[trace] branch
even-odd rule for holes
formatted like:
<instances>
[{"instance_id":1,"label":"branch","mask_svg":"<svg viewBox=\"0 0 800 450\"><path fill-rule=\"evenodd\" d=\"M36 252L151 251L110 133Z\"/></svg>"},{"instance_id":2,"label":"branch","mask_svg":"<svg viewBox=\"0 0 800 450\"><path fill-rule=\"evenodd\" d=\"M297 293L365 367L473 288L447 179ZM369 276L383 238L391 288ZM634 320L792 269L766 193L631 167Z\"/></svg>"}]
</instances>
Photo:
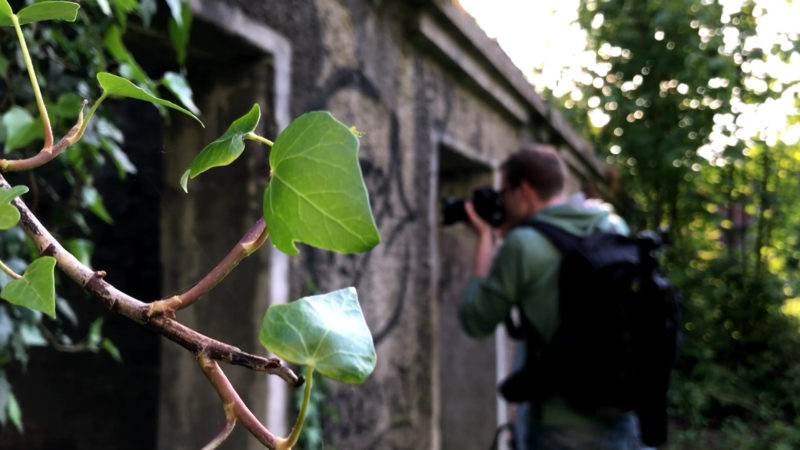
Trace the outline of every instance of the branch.
<instances>
[{"instance_id":1,"label":"branch","mask_svg":"<svg viewBox=\"0 0 800 450\"><path fill-rule=\"evenodd\" d=\"M82 134L85 122L83 116L83 109L87 103L85 99L82 104L77 123L69 131L55 146L46 145L35 155L29 158L14 160L0 159L0 173L22 171L30 170L41 166L47 163L56 157L68 147L76 142Z\"/></svg>"},{"instance_id":2,"label":"branch","mask_svg":"<svg viewBox=\"0 0 800 450\"><path fill-rule=\"evenodd\" d=\"M292 387L301 386L304 380L275 358L266 358L244 352L236 347L213 339L195 331L166 316L148 317L148 304L134 298L116 288L104 280L105 272L92 270L81 263L58 242L41 223L20 198L16 198L11 203L19 210L21 218L19 225L34 242L42 255L52 256L56 259L58 268L71 279L85 289L110 310L126 317L160 334L196 354L202 351L212 359L279 376ZM0 187L7 188L11 187L2 175L0 175Z\"/></svg>"},{"instance_id":3,"label":"branch","mask_svg":"<svg viewBox=\"0 0 800 450\"><path fill-rule=\"evenodd\" d=\"M241 260L250 255L263 245L268 236L265 220L262 218L252 226L231 251L224 257L220 263L199 282L188 291L183 294L150 303L147 313L148 318L163 314L173 318L175 311L185 308L191 305L221 282L230 272L234 268L239 264Z\"/></svg>"},{"instance_id":4,"label":"branch","mask_svg":"<svg viewBox=\"0 0 800 450\"><path fill-rule=\"evenodd\" d=\"M68 353L79 353L94 350L88 343L84 341L77 344L62 344L52 331L45 326L42 322L37 322L37 328L51 347L53 347L56 351Z\"/></svg>"},{"instance_id":5,"label":"branch","mask_svg":"<svg viewBox=\"0 0 800 450\"><path fill-rule=\"evenodd\" d=\"M276 436L269 432L252 413L239 396L224 373L210 355L201 351L196 354L198 363L222 400L226 414L226 426L221 433L204 448L215 448L225 439L232 429L236 419L240 420L245 427L263 444L270 449L275 449L279 440Z\"/></svg>"}]
</instances>

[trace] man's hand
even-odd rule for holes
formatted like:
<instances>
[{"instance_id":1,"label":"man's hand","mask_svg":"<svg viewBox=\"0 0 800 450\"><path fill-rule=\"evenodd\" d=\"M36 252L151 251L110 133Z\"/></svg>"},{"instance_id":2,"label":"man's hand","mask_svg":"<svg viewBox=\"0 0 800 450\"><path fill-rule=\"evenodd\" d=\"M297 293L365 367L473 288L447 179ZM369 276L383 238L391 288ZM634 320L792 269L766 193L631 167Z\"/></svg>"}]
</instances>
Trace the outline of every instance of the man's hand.
<instances>
[{"instance_id":1,"label":"man's hand","mask_svg":"<svg viewBox=\"0 0 800 450\"><path fill-rule=\"evenodd\" d=\"M475 257L473 271L472 275L481 278L486 278L490 272L494 248L493 230L490 224L484 220L477 214L471 201L465 201L464 205L471 224L479 234L479 243Z\"/></svg>"},{"instance_id":2,"label":"man's hand","mask_svg":"<svg viewBox=\"0 0 800 450\"><path fill-rule=\"evenodd\" d=\"M481 235L488 233L491 236L493 232L492 226L477 214L471 201L468 200L464 202L464 208L467 215L473 228Z\"/></svg>"}]
</instances>

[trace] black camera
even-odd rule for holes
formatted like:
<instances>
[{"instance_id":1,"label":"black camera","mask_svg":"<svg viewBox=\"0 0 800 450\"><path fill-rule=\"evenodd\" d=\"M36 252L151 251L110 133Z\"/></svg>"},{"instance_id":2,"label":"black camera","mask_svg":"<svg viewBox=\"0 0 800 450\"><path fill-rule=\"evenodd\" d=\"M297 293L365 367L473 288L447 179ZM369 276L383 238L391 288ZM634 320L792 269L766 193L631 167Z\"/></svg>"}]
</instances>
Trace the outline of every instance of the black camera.
<instances>
[{"instance_id":1,"label":"black camera","mask_svg":"<svg viewBox=\"0 0 800 450\"><path fill-rule=\"evenodd\" d=\"M477 214L495 228L502 224L505 218L505 211L503 203L503 197L501 193L489 187L484 187L475 190L472 197L472 203ZM459 199L451 197L447 197L442 200L442 206L441 210L443 219L442 225L450 225L462 221L469 222L464 205L464 199Z\"/></svg>"}]
</instances>

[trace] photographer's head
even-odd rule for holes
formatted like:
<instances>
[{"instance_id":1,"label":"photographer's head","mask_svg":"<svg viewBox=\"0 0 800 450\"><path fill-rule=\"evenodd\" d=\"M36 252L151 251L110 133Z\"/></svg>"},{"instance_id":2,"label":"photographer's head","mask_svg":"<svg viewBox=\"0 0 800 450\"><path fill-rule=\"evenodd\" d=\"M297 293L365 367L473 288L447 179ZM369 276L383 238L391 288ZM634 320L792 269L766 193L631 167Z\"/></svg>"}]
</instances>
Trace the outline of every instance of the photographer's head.
<instances>
[{"instance_id":1,"label":"photographer's head","mask_svg":"<svg viewBox=\"0 0 800 450\"><path fill-rule=\"evenodd\" d=\"M539 144L528 144L517 152L509 156L502 166L504 203L506 212L506 220L505 227L510 228L526 221L535 213L547 206L562 201L566 176L566 170L563 161L554 148L550 146Z\"/></svg>"}]
</instances>

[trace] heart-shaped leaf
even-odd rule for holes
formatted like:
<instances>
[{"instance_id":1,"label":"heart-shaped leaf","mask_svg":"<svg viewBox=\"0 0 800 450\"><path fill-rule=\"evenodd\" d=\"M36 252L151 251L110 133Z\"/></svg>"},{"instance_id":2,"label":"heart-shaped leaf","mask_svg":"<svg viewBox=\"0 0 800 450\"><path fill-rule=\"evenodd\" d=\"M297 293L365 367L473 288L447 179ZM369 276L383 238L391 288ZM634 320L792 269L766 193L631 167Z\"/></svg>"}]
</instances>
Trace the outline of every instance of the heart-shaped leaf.
<instances>
[{"instance_id":1,"label":"heart-shaped leaf","mask_svg":"<svg viewBox=\"0 0 800 450\"><path fill-rule=\"evenodd\" d=\"M359 142L355 134L327 112L319 111L304 114L291 123L277 138L270 154L271 180L264 194L263 207L265 217L272 241L277 248L286 253L298 254L294 242L303 242L320 248L348 253L356 253L368 250L378 244L380 239L372 214L366 189L357 156Z\"/></svg>"},{"instance_id":2,"label":"heart-shaped leaf","mask_svg":"<svg viewBox=\"0 0 800 450\"><path fill-rule=\"evenodd\" d=\"M75 22L80 5L78 3L65 1L44 1L29 5L18 12L17 15L20 24L30 23L51 20L61 20L71 22Z\"/></svg>"},{"instance_id":3,"label":"heart-shaped leaf","mask_svg":"<svg viewBox=\"0 0 800 450\"><path fill-rule=\"evenodd\" d=\"M14 280L5 285L0 292L0 297L13 304L27 307L44 313L55 318L55 303L54 270L56 259L48 255L37 259L28 266L22 278Z\"/></svg>"},{"instance_id":4,"label":"heart-shaped leaf","mask_svg":"<svg viewBox=\"0 0 800 450\"><path fill-rule=\"evenodd\" d=\"M266 312L260 334L260 341L266 348L289 362L311 366L325 376L344 383L357 384L364 382L375 368L377 358L372 337L362 313L355 288L350 287L323 295L306 297L291 303L272 305Z\"/></svg>"},{"instance_id":5,"label":"heart-shaped leaf","mask_svg":"<svg viewBox=\"0 0 800 450\"><path fill-rule=\"evenodd\" d=\"M6 230L16 226L20 218L20 212L10 203L13 199L29 191L26 186L19 185L8 189L4 188L0 188L0 230Z\"/></svg>"},{"instance_id":6,"label":"heart-shaped leaf","mask_svg":"<svg viewBox=\"0 0 800 450\"><path fill-rule=\"evenodd\" d=\"M147 101L165 106L181 112L191 117L196 120L203 126L202 121L192 113L176 104L166 100L161 99L150 94L130 81L124 78L105 72L101 72L97 74L97 79L104 91L111 95L119 96Z\"/></svg>"},{"instance_id":7,"label":"heart-shaped leaf","mask_svg":"<svg viewBox=\"0 0 800 450\"><path fill-rule=\"evenodd\" d=\"M188 192L187 186L188 180L214 167L229 165L241 155L244 149L244 136L248 133L254 131L260 119L260 108L256 103L248 113L234 121L223 135L205 147L195 158L181 178L181 185L185 192Z\"/></svg>"}]
</instances>

